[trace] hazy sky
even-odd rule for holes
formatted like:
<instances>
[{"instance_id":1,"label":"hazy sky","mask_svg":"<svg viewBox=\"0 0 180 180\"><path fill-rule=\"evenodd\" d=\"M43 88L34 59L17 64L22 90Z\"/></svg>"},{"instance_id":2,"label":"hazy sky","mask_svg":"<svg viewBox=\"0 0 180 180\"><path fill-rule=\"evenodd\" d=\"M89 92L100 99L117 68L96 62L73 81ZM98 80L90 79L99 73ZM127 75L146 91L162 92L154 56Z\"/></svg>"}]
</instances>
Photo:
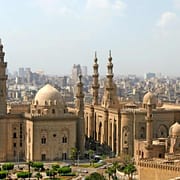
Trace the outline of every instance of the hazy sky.
<instances>
[{"instance_id":1,"label":"hazy sky","mask_svg":"<svg viewBox=\"0 0 180 180\"><path fill-rule=\"evenodd\" d=\"M115 74L135 74L142 75L146 72L150 72L161 73L169 75L180 75L180 0L0 0L0 37L4 45L4 50L6 53L6 60L8 63L8 69L12 71L16 70L20 67L31 67L33 71L39 70L43 70L48 74L58 74L56 75L70 74L73 64L87 65L90 74L92 71L92 67L94 55L94 51L97 51L101 73L106 73L106 68L109 48L112 50L112 54Z\"/></svg>"}]
</instances>

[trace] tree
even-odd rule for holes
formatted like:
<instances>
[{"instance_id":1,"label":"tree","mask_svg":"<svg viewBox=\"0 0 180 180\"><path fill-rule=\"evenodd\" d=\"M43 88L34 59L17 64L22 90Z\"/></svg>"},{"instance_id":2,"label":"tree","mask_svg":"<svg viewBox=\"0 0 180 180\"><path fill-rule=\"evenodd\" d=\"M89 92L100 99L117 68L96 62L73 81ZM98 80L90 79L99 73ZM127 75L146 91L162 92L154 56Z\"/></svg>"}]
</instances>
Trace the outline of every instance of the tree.
<instances>
[{"instance_id":1,"label":"tree","mask_svg":"<svg viewBox=\"0 0 180 180\"><path fill-rule=\"evenodd\" d=\"M128 164L127 164L124 168L123 172L128 175L129 180L132 180L133 174L136 170L136 168L134 164L132 163Z\"/></svg>"},{"instance_id":2,"label":"tree","mask_svg":"<svg viewBox=\"0 0 180 180\"><path fill-rule=\"evenodd\" d=\"M46 173L46 175L50 177L51 179L51 177L55 178L55 177L57 173L57 172L52 169L51 170L47 170Z\"/></svg>"},{"instance_id":3,"label":"tree","mask_svg":"<svg viewBox=\"0 0 180 180\"><path fill-rule=\"evenodd\" d=\"M112 167L108 167L108 168L105 172L107 173L109 177L109 180L110 180L110 179L113 175L113 172Z\"/></svg>"},{"instance_id":4,"label":"tree","mask_svg":"<svg viewBox=\"0 0 180 180\"><path fill-rule=\"evenodd\" d=\"M112 179L114 179L112 180L117 179L117 177L116 172L119 167L119 165L117 161L113 162L113 165L111 166L112 174Z\"/></svg>"},{"instance_id":5,"label":"tree","mask_svg":"<svg viewBox=\"0 0 180 180\"><path fill-rule=\"evenodd\" d=\"M105 177L102 175L96 172L95 172L93 173L92 173L88 176L84 179L86 180L105 180Z\"/></svg>"},{"instance_id":6,"label":"tree","mask_svg":"<svg viewBox=\"0 0 180 180\"><path fill-rule=\"evenodd\" d=\"M120 166L119 165L118 170L123 172L128 175L129 180L132 180L133 173L136 171L136 167L135 167L133 159L128 155L126 154L122 154L121 157L121 162L122 162Z\"/></svg>"},{"instance_id":7,"label":"tree","mask_svg":"<svg viewBox=\"0 0 180 180\"><path fill-rule=\"evenodd\" d=\"M91 165L93 161L92 162L92 157L94 154L94 150L90 149L88 152L89 159L90 165L91 167Z\"/></svg>"},{"instance_id":8,"label":"tree","mask_svg":"<svg viewBox=\"0 0 180 180\"><path fill-rule=\"evenodd\" d=\"M73 164L75 164L75 160L77 155L77 148L73 147L75 148L71 148L70 155L70 157L73 162Z\"/></svg>"},{"instance_id":9,"label":"tree","mask_svg":"<svg viewBox=\"0 0 180 180\"><path fill-rule=\"evenodd\" d=\"M42 178L42 176L40 172L37 172L35 176L38 180Z\"/></svg>"}]
</instances>

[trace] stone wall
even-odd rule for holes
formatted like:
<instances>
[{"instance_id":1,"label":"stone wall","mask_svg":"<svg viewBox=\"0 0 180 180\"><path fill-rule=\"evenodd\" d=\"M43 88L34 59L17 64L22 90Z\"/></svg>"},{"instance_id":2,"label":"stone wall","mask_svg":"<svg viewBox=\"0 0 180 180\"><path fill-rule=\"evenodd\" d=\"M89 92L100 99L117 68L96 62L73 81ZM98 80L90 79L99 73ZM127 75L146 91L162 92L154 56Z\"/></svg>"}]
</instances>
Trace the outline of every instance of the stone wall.
<instances>
[{"instance_id":1,"label":"stone wall","mask_svg":"<svg viewBox=\"0 0 180 180\"><path fill-rule=\"evenodd\" d=\"M153 161L151 162L152 161L147 162L143 161L139 161L138 164L138 170L139 180L168 180L172 178L179 177L180 177L180 164L165 164Z\"/></svg>"}]
</instances>

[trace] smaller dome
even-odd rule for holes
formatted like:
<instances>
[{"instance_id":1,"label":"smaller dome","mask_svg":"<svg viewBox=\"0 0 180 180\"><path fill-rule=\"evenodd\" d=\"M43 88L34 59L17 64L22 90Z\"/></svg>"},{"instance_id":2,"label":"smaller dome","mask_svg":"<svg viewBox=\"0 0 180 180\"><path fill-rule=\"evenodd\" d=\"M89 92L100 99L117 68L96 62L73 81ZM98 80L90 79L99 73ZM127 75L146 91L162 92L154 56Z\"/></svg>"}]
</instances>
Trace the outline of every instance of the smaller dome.
<instances>
[{"instance_id":1,"label":"smaller dome","mask_svg":"<svg viewBox=\"0 0 180 180\"><path fill-rule=\"evenodd\" d=\"M62 108L66 107L65 106L65 103L63 97L62 97L60 92L55 88L49 84L47 84L39 90L36 95L34 99L34 102L38 104L37 105L41 106L52 105L56 105Z\"/></svg>"},{"instance_id":2,"label":"smaller dome","mask_svg":"<svg viewBox=\"0 0 180 180\"><path fill-rule=\"evenodd\" d=\"M157 104L157 99L155 95L151 92L150 91L148 92L144 95L143 102L143 104L153 104L153 105Z\"/></svg>"},{"instance_id":3,"label":"smaller dome","mask_svg":"<svg viewBox=\"0 0 180 180\"><path fill-rule=\"evenodd\" d=\"M180 124L177 122L171 126L169 130L169 135L172 136L180 136Z\"/></svg>"}]
</instances>

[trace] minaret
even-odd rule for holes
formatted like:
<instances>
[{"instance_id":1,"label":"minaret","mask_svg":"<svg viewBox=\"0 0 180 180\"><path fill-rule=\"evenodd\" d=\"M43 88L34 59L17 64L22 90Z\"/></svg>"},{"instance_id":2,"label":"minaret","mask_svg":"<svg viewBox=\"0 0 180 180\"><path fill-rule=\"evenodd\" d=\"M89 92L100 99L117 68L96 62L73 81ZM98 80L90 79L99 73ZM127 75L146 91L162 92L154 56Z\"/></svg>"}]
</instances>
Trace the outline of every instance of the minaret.
<instances>
[{"instance_id":1,"label":"minaret","mask_svg":"<svg viewBox=\"0 0 180 180\"><path fill-rule=\"evenodd\" d=\"M106 76L107 78L107 84L106 89L110 92L112 92L113 88L113 66L112 62L111 51L109 51L109 59L108 57L109 62L107 66L108 71Z\"/></svg>"},{"instance_id":2,"label":"minaret","mask_svg":"<svg viewBox=\"0 0 180 180\"><path fill-rule=\"evenodd\" d=\"M83 86L82 79L82 75L79 75L79 82L77 84L76 99L76 104L77 114L79 117L83 117L84 119L84 99Z\"/></svg>"},{"instance_id":3,"label":"minaret","mask_svg":"<svg viewBox=\"0 0 180 180\"><path fill-rule=\"evenodd\" d=\"M7 77L6 72L7 62L4 62L4 58L5 54L3 51L3 46L1 42L1 38L0 41L0 115L5 115L7 112L7 104L6 100L7 96L6 87L6 83Z\"/></svg>"},{"instance_id":4,"label":"minaret","mask_svg":"<svg viewBox=\"0 0 180 180\"><path fill-rule=\"evenodd\" d=\"M146 142L147 140L146 144L147 142L146 146L147 152L146 158L151 158L152 143L153 141L153 130L152 121L153 123L152 114L152 105L149 101L149 103L147 103L147 109L146 124Z\"/></svg>"},{"instance_id":5,"label":"minaret","mask_svg":"<svg viewBox=\"0 0 180 180\"><path fill-rule=\"evenodd\" d=\"M118 101L116 91L116 86L114 82L113 81L113 66L112 62L111 51L109 51L109 55L107 69L108 71L106 77L106 81L104 93L102 100L101 105L106 108L113 107L117 107L118 105Z\"/></svg>"},{"instance_id":6,"label":"minaret","mask_svg":"<svg viewBox=\"0 0 180 180\"><path fill-rule=\"evenodd\" d=\"M98 79L99 75L98 71L98 67L97 60L98 62L97 56L95 51L95 56L93 68L94 72L92 76L93 78L92 88L93 90L93 99L92 103L93 105L97 105L98 103L98 94L99 86Z\"/></svg>"},{"instance_id":7,"label":"minaret","mask_svg":"<svg viewBox=\"0 0 180 180\"><path fill-rule=\"evenodd\" d=\"M79 117L77 124L77 144L78 150L80 154L80 156L83 156L84 155L85 141L85 129L84 112L84 95L83 90L82 75L79 75L79 81L77 85L76 100L76 106L77 114Z\"/></svg>"}]
</instances>

